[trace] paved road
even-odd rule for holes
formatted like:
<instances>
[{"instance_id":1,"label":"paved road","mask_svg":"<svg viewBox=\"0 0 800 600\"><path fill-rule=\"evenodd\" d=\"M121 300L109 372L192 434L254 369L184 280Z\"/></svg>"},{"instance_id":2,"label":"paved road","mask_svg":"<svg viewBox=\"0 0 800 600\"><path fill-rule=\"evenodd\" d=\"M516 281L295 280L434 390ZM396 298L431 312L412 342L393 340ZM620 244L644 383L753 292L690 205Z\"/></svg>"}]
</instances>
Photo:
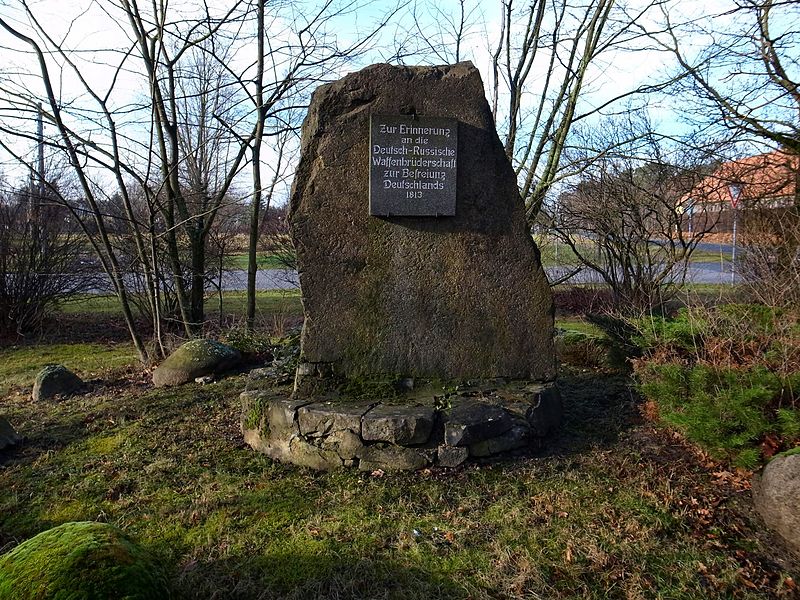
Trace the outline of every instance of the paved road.
<instances>
[{"instance_id":1,"label":"paved road","mask_svg":"<svg viewBox=\"0 0 800 600\"><path fill-rule=\"evenodd\" d=\"M687 281L695 283L726 284L732 283L730 268L729 264L722 265L718 262L696 262L689 265L687 276ZM584 269L568 280L567 283L599 283L603 281L596 272L586 269ZM569 273L570 269L566 267L550 267L545 270L551 282Z\"/></svg>"},{"instance_id":2,"label":"paved road","mask_svg":"<svg viewBox=\"0 0 800 600\"><path fill-rule=\"evenodd\" d=\"M709 283L722 284L731 283L730 265L722 265L718 262L698 262L690 264L687 280L697 283ZM257 275L256 286L258 290L285 290L296 289L300 286L297 274L294 270L276 269L258 270ZM242 270L226 272L223 276L222 287L227 291L241 291L246 290L247 272ZM596 272L584 269L569 279L567 283L600 283L603 281ZM560 278L570 271L570 267L547 267L546 271L550 281ZM95 293L106 293L110 292L110 287L98 286L91 291ZM210 283L206 285L209 291L216 289Z\"/></svg>"},{"instance_id":3,"label":"paved road","mask_svg":"<svg viewBox=\"0 0 800 600\"><path fill-rule=\"evenodd\" d=\"M730 265L722 265L718 262L698 262L690 264L687 279L695 283L703 283L726 284L731 282ZM257 273L257 289L262 290L295 289L299 286L297 275L295 271L274 269L272 270L262 270ZM247 271L232 271L225 274L222 287L226 290L246 290ZM593 283L602 281L597 273L584 269L568 281L572 283ZM551 281L564 275L569 270L564 267L550 267L545 270Z\"/></svg>"},{"instance_id":4,"label":"paved road","mask_svg":"<svg viewBox=\"0 0 800 600\"><path fill-rule=\"evenodd\" d=\"M256 288L259 290L293 289L299 287L299 283L297 274L294 270L278 269L266 269L257 272L256 283ZM228 290L246 290L247 284L247 271L230 271L223 274L223 289Z\"/></svg>"}]
</instances>

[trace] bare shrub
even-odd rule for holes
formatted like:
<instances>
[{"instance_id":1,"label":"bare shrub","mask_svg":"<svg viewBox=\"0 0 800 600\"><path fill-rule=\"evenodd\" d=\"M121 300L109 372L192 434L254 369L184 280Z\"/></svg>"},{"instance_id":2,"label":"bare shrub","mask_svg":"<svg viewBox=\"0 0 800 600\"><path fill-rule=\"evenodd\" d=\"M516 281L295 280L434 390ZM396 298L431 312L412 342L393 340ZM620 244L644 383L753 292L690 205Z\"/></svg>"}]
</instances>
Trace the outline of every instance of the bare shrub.
<instances>
[{"instance_id":1,"label":"bare shrub","mask_svg":"<svg viewBox=\"0 0 800 600\"><path fill-rule=\"evenodd\" d=\"M799 305L800 301L800 203L794 206L780 209L750 209L743 230L742 240L743 254L737 266L738 273L752 295L761 302L771 307Z\"/></svg>"},{"instance_id":2,"label":"bare shrub","mask_svg":"<svg viewBox=\"0 0 800 600\"><path fill-rule=\"evenodd\" d=\"M41 206L32 215L27 199L20 196L0 201L0 333L26 336L41 326L43 320L63 302L78 294L96 289L100 285L102 279L87 257L83 236L69 229L68 214L61 207L54 205Z\"/></svg>"}]
</instances>

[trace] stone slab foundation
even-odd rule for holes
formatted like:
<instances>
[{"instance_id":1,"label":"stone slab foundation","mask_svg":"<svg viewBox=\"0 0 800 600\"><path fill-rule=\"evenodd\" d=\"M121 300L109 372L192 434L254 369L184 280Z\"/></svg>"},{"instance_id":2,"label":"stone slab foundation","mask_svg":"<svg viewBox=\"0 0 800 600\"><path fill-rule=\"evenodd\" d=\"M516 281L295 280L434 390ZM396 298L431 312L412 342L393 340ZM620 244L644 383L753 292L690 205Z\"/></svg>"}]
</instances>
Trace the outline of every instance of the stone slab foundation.
<instances>
[{"instance_id":1,"label":"stone slab foundation","mask_svg":"<svg viewBox=\"0 0 800 600\"><path fill-rule=\"evenodd\" d=\"M291 398L266 391L246 391L241 394L242 406L241 426L245 441L253 448L279 461L320 470L354 467L364 471L387 470L417 470L432 466L457 467L471 458L487 458L541 446L541 440L559 425L561 417L561 397L555 384L514 383L498 386L478 386L408 404L380 400L349 402Z\"/></svg>"}]
</instances>

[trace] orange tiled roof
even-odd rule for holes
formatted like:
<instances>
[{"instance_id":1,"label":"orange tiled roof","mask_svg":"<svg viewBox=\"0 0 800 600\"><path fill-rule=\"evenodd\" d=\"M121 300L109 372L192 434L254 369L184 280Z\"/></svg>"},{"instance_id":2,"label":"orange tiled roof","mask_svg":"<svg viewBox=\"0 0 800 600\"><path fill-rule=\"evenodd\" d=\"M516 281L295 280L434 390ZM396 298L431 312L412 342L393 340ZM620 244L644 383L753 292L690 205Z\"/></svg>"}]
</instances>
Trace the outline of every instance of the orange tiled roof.
<instances>
[{"instance_id":1,"label":"orange tiled roof","mask_svg":"<svg viewBox=\"0 0 800 600\"><path fill-rule=\"evenodd\" d=\"M797 173L800 168L800 156L780 151L767 153L724 163L711 175L701 180L683 200L695 203L731 203L730 185L738 185L740 190L739 201L746 206L760 200L794 197L797 183Z\"/></svg>"}]
</instances>

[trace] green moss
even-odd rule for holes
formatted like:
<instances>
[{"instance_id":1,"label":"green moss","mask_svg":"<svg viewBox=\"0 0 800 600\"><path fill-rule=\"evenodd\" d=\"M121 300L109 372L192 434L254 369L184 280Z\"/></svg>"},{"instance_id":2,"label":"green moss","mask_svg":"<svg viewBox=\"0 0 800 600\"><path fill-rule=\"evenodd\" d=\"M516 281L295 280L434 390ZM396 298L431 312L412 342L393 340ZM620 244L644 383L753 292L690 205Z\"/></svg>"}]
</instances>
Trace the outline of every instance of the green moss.
<instances>
[{"instance_id":1,"label":"green moss","mask_svg":"<svg viewBox=\"0 0 800 600\"><path fill-rule=\"evenodd\" d=\"M244 407L244 425L246 429L253 429L262 428L262 433L268 436L269 432L267 421L264 417L267 409L267 400L265 396L261 395L256 396L248 399Z\"/></svg>"},{"instance_id":2,"label":"green moss","mask_svg":"<svg viewBox=\"0 0 800 600\"><path fill-rule=\"evenodd\" d=\"M61 523L71 521L79 521L91 518L96 515L98 511L94 503L86 500L65 497L56 499L47 506L45 510L41 512L40 516L43 521L50 523Z\"/></svg>"},{"instance_id":3,"label":"green moss","mask_svg":"<svg viewBox=\"0 0 800 600\"><path fill-rule=\"evenodd\" d=\"M800 454L800 446L798 446L791 449L781 453L775 455L773 458L784 457L786 457Z\"/></svg>"},{"instance_id":4,"label":"green moss","mask_svg":"<svg viewBox=\"0 0 800 600\"><path fill-rule=\"evenodd\" d=\"M395 379L365 378L367 377L355 377L346 379L339 387L339 391L343 399L360 400L369 400L388 399L400 396L402 393L396 384Z\"/></svg>"},{"instance_id":5,"label":"green moss","mask_svg":"<svg viewBox=\"0 0 800 600\"><path fill-rule=\"evenodd\" d=\"M172 354L163 364L171 366L175 366L187 363L201 362L209 359L214 360L235 358L237 355L236 350L215 340L207 339L195 339L185 343Z\"/></svg>"},{"instance_id":6,"label":"green moss","mask_svg":"<svg viewBox=\"0 0 800 600\"><path fill-rule=\"evenodd\" d=\"M120 434L115 434L113 435L91 437L87 442L87 448L90 453L100 456L108 455L117 450L124 441L124 437Z\"/></svg>"},{"instance_id":7,"label":"green moss","mask_svg":"<svg viewBox=\"0 0 800 600\"><path fill-rule=\"evenodd\" d=\"M43 532L21 544L0 559L0 600L44 600L48 599L71 600L105 600L110 598L134 600L161 599L169 596L163 577L149 556L124 535L119 529L107 524L92 522L71 522Z\"/></svg>"}]
</instances>

